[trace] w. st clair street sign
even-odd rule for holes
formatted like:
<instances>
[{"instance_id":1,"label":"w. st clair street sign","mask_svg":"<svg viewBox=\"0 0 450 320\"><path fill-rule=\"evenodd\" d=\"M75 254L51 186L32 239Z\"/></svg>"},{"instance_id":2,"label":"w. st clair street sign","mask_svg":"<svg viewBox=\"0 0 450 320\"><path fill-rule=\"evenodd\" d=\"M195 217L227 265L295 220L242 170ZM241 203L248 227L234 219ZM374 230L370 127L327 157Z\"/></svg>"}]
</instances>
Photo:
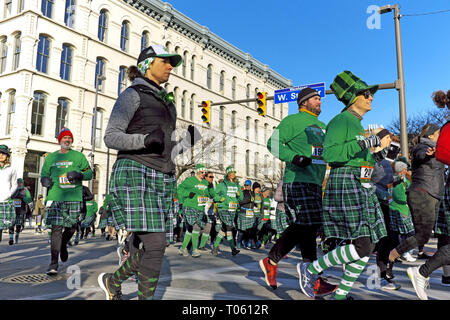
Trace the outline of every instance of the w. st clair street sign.
<instances>
[{"instance_id":1,"label":"w. st clair street sign","mask_svg":"<svg viewBox=\"0 0 450 320\"><path fill-rule=\"evenodd\" d=\"M274 102L275 104L296 101L297 99L298 93L303 89L307 87L309 87L318 91L321 98L325 97L325 82L320 82L322 83L318 83L306 85L283 89L277 90L274 93Z\"/></svg>"}]
</instances>

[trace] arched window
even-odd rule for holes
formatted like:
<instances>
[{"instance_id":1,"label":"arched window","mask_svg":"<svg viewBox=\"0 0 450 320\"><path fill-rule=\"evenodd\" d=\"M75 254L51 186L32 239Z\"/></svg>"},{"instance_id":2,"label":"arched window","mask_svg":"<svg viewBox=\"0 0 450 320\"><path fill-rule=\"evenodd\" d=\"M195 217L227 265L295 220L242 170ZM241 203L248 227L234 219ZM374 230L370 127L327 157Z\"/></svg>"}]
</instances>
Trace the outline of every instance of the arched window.
<instances>
[{"instance_id":1,"label":"arched window","mask_svg":"<svg viewBox=\"0 0 450 320\"><path fill-rule=\"evenodd\" d=\"M72 64L72 48L67 44L63 44L63 49L61 53L60 72L60 78L64 80L70 81L70 77Z\"/></svg>"},{"instance_id":2,"label":"arched window","mask_svg":"<svg viewBox=\"0 0 450 320\"><path fill-rule=\"evenodd\" d=\"M6 133L7 135L11 133L12 132L12 128L14 121L15 107L16 103L15 96L16 91L15 90L11 90L9 93L8 102L8 112L7 116Z\"/></svg>"},{"instance_id":3,"label":"arched window","mask_svg":"<svg viewBox=\"0 0 450 320\"><path fill-rule=\"evenodd\" d=\"M225 71L221 71L220 76L219 90L220 94L224 95L224 91L225 75Z\"/></svg>"},{"instance_id":4,"label":"arched window","mask_svg":"<svg viewBox=\"0 0 450 320\"><path fill-rule=\"evenodd\" d=\"M254 162L253 167L254 171L253 173L254 177L257 177L258 175L258 171L259 167L258 162L259 156L259 152L255 152L254 155Z\"/></svg>"},{"instance_id":5,"label":"arched window","mask_svg":"<svg viewBox=\"0 0 450 320\"><path fill-rule=\"evenodd\" d=\"M180 50L180 47L177 46L175 49L175 53L179 54ZM173 68L173 72L176 74L178 74L178 68Z\"/></svg>"},{"instance_id":6,"label":"arched window","mask_svg":"<svg viewBox=\"0 0 450 320\"><path fill-rule=\"evenodd\" d=\"M238 78L234 77L232 79L232 100L236 100L236 85L237 79Z\"/></svg>"},{"instance_id":7,"label":"arched window","mask_svg":"<svg viewBox=\"0 0 450 320\"><path fill-rule=\"evenodd\" d=\"M185 115L186 111L186 105L187 95L187 91L184 91L182 95L181 106L181 117L184 118L185 118L186 114Z\"/></svg>"},{"instance_id":8,"label":"arched window","mask_svg":"<svg viewBox=\"0 0 450 320\"><path fill-rule=\"evenodd\" d=\"M250 175L250 150L246 150L245 160L246 168L246 176L249 177Z\"/></svg>"},{"instance_id":9,"label":"arched window","mask_svg":"<svg viewBox=\"0 0 450 320\"><path fill-rule=\"evenodd\" d=\"M268 136L268 124L266 124L268 123L264 124L264 139L263 143L266 144L267 144Z\"/></svg>"},{"instance_id":10,"label":"arched window","mask_svg":"<svg viewBox=\"0 0 450 320\"><path fill-rule=\"evenodd\" d=\"M232 149L231 158L231 162L234 167L236 167L236 160L237 150L237 146L233 146Z\"/></svg>"},{"instance_id":11,"label":"arched window","mask_svg":"<svg viewBox=\"0 0 450 320\"><path fill-rule=\"evenodd\" d=\"M99 78L104 76L105 72L105 67L106 63L105 59L101 58L102 57L97 57L96 62L96 70L94 82L94 87L97 88L97 83L99 87L99 91L103 91L104 89L103 80L99 79ZM97 80L98 78L98 82Z\"/></svg>"},{"instance_id":12,"label":"arched window","mask_svg":"<svg viewBox=\"0 0 450 320\"><path fill-rule=\"evenodd\" d=\"M4 18L6 18L10 16L12 11L12 0L5 0L4 11Z\"/></svg>"},{"instance_id":13,"label":"arched window","mask_svg":"<svg viewBox=\"0 0 450 320\"><path fill-rule=\"evenodd\" d=\"M211 89L212 85L212 65L210 65L212 64L208 65L207 70L207 88L210 89Z\"/></svg>"},{"instance_id":14,"label":"arched window","mask_svg":"<svg viewBox=\"0 0 450 320\"><path fill-rule=\"evenodd\" d=\"M98 27L98 39L103 42L107 41L106 40L108 20L108 17L107 10L103 9L100 12Z\"/></svg>"},{"instance_id":15,"label":"arched window","mask_svg":"<svg viewBox=\"0 0 450 320\"><path fill-rule=\"evenodd\" d=\"M234 130L236 129L236 116L237 112L236 111L232 111L231 118L231 129Z\"/></svg>"},{"instance_id":16,"label":"arched window","mask_svg":"<svg viewBox=\"0 0 450 320\"><path fill-rule=\"evenodd\" d=\"M21 48L21 34L19 31L14 37L14 45L13 60L13 64L12 69L13 71L17 69L19 67Z\"/></svg>"},{"instance_id":17,"label":"arched window","mask_svg":"<svg viewBox=\"0 0 450 320\"><path fill-rule=\"evenodd\" d=\"M43 133L43 126L45 113L46 97L44 93L39 92L35 91L37 92L34 92L34 98L32 106L31 129L31 134L36 135L42 135Z\"/></svg>"},{"instance_id":18,"label":"arched window","mask_svg":"<svg viewBox=\"0 0 450 320\"><path fill-rule=\"evenodd\" d=\"M52 18L52 12L54 1L55 0L42 0L41 5L41 11L43 15L49 18Z\"/></svg>"},{"instance_id":19,"label":"arched window","mask_svg":"<svg viewBox=\"0 0 450 320\"><path fill-rule=\"evenodd\" d=\"M127 68L125 66L121 66L119 69L118 84L118 95L124 91L127 86L127 80L126 76L127 72Z\"/></svg>"},{"instance_id":20,"label":"arched window","mask_svg":"<svg viewBox=\"0 0 450 320\"><path fill-rule=\"evenodd\" d=\"M129 25L128 21L124 21L122 24L121 31L120 46L121 50L126 52L128 51L129 35Z\"/></svg>"},{"instance_id":21,"label":"arched window","mask_svg":"<svg viewBox=\"0 0 450 320\"><path fill-rule=\"evenodd\" d=\"M196 56L192 56L191 63L191 80L194 81L195 67L195 62Z\"/></svg>"},{"instance_id":22,"label":"arched window","mask_svg":"<svg viewBox=\"0 0 450 320\"><path fill-rule=\"evenodd\" d=\"M258 142L259 139L258 134L258 130L259 120L255 120L254 123L255 127L254 128L254 132L255 136L254 138L255 142L259 143Z\"/></svg>"},{"instance_id":23,"label":"arched window","mask_svg":"<svg viewBox=\"0 0 450 320\"><path fill-rule=\"evenodd\" d=\"M179 105L178 103L179 93L179 88L177 87L175 87L173 91L174 95L174 100L173 102L176 107L180 106Z\"/></svg>"},{"instance_id":24,"label":"arched window","mask_svg":"<svg viewBox=\"0 0 450 320\"><path fill-rule=\"evenodd\" d=\"M102 139L103 135L102 134L103 114L103 110L99 108L97 108L96 122L95 129L95 144L96 148L100 148L102 145Z\"/></svg>"},{"instance_id":25,"label":"arched window","mask_svg":"<svg viewBox=\"0 0 450 320\"><path fill-rule=\"evenodd\" d=\"M45 73L49 72L48 71L49 58L50 46L50 41L48 37L40 34L39 38L39 42L37 50L37 55L36 70Z\"/></svg>"},{"instance_id":26,"label":"arched window","mask_svg":"<svg viewBox=\"0 0 450 320\"><path fill-rule=\"evenodd\" d=\"M246 89L246 99L250 99L250 84L247 84ZM249 106L249 102L247 102L247 106Z\"/></svg>"},{"instance_id":27,"label":"arched window","mask_svg":"<svg viewBox=\"0 0 450 320\"><path fill-rule=\"evenodd\" d=\"M141 36L141 51L148 47L149 45L149 32L145 31L144 31Z\"/></svg>"},{"instance_id":28,"label":"arched window","mask_svg":"<svg viewBox=\"0 0 450 320\"><path fill-rule=\"evenodd\" d=\"M19 0L17 10L18 13L22 12L24 9L24 1L26 0ZM12 0L8 0L10 1Z\"/></svg>"},{"instance_id":29,"label":"arched window","mask_svg":"<svg viewBox=\"0 0 450 320\"><path fill-rule=\"evenodd\" d=\"M189 118L192 122L194 118L195 101L195 95L193 95L191 96L190 107L190 114Z\"/></svg>"},{"instance_id":30,"label":"arched window","mask_svg":"<svg viewBox=\"0 0 450 320\"><path fill-rule=\"evenodd\" d=\"M224 122L225 112L225 108L224 106L220 106L219 119L219 129L220 131L224 131Z\"/></svg>"},{"instance_id":31,"label":"arched window","mask_svg":"<svg viewBox=\"0 0 450 320\"><path fill-rule=\"evenodd\" d=\"M75 18L75 0L66 0L65 6L65 10L64 21L65 25L69 27L73 27Z\"/></svg>"},{"instance_id":32,"label":"arched window","mask_svg":"<svg viewBox=\"0 0 450 320\"><path fill-rule=\"evenodd\" d=\"M246 139L249 140L250 136L250 121L251 119L248 115L246 118Z\"/></svg>"},{"instance_id":33,"label":"arched window","mask_svg":"<svg viewBox=\"0 0 450 320\"><path fill-rule=\"evenodd\" d=\"M67 126L67 119L69 104L68 100L64 98L58 98L58 102L57 109L56 118L55 137L58 138L59 133L62 129L63 128Z\"/></svg>"},{"instance_id":34,"label":"arched window","mask_svg":"<svg viewBox=\"0 0 450 320\"><path fill-rule=\"evenodd\" d=\"M185 77L186 77L186 69L188 56L188 52L186 50L183 55L182 70L182 76Z\"/></svg>"},{"instance_id":35,"label":"arched window","mask_svg":"<svg viewBox=\"0 0 450 320\"><path fill-rule=\"evenodd\" d=\"M280 109L280 120L284 119L283 118L283 114L284 104L281 104Z\"/></svg>"},{"instance_id":36,"label":"arched window","mask_svg":"<svg viewBox=\"0 0 450 320\"><path fill-rule=\"evenodd\" d=\"M271 101L272 105L272 116L275 117L276 113L276 107L275 109L276 106L274 102L275 101Z\"/></svg>"},{"instance_id":37,"label":"arched window","mask_svg":"<svg viewBox=\"0 0 450 320\"><path fill-rule=\"evenodd\" d=\"M7 37L4 37L0 38L0 74L4 72L5 72L6 68L7 56Z\"/></svg>"}]
</instances>

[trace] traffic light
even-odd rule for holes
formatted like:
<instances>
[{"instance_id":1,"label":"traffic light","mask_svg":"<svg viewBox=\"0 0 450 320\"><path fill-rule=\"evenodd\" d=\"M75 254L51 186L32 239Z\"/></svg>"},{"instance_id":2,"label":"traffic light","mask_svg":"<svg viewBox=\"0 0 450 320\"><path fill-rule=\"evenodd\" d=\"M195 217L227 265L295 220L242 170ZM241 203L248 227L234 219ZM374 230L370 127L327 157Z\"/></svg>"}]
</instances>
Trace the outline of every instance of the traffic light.
<instances>
[{"instance_id":1,"label":"traffic light","mask_svg":"<svg viewBox=\"0 0 450 320\"><path fill-rule=\"evenodd\" d=\"M257 111L259 115L264 116L266 115L266 92L257 92Z\"/></svg>"},{"instance_id":2,"label":"traffic light","mask_svg":"<svg viewBox=\"0 0 450 320\"><path fill-rule=\"evenodd\" d=\"M203 122L209 124L210 122L210 107L211 101L207 100L208 101L202 101L202 114L203 112L201 119L202 117Z\"/></svg>"}]
</instances>

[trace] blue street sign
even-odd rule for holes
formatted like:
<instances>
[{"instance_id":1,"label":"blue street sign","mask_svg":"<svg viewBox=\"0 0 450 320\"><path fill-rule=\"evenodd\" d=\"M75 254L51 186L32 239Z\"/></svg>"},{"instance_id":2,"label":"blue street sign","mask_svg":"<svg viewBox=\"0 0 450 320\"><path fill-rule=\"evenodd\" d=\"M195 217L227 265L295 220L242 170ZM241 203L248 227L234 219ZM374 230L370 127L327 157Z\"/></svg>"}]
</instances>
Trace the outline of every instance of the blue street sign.
<instances>
[{"instance_id":1,"label":"blue street sign","mask_svg":"<svg viewBox=\"0 0 450 320\"><path fill-rule=\"evenodd\" d=\"M303 89L307 87L309 87L318 91L321 98L325 97L325 83L323 82L321 83L311 84L307 85L299 86L291 88L282 89L274 91L274 102L275 104L296 101L298 96L298 93Z\"/></svg>"}]
</instances>

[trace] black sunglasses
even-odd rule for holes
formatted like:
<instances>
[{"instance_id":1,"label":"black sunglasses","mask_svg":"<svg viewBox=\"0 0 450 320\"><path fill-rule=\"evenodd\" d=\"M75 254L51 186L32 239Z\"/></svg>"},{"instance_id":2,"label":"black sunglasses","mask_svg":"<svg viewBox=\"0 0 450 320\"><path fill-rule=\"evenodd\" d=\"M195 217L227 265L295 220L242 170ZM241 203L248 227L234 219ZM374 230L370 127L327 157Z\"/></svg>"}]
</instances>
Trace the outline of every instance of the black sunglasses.
<instances>
[{"instance_id":1,"label":"black sunglasses","mask_svg":"<svg viewBox=\"0 0 450 320\"><path fill-rule=\"evenodd\" d=\"M358 95L364 95L365 99L367 99L371 96L373 96L373 94L369 91L371 90L367 90L363 92Z\"/></svg>"},{"instance_id":2,"label":"black sunglasses","mask_svg":"<svg viewBox=\"0 0 450 320\"><path fill-rule=\"evenodd\" d=\"M214 178L214 176L208 176L208 178Z\"/></svg>"}]
</instances>

